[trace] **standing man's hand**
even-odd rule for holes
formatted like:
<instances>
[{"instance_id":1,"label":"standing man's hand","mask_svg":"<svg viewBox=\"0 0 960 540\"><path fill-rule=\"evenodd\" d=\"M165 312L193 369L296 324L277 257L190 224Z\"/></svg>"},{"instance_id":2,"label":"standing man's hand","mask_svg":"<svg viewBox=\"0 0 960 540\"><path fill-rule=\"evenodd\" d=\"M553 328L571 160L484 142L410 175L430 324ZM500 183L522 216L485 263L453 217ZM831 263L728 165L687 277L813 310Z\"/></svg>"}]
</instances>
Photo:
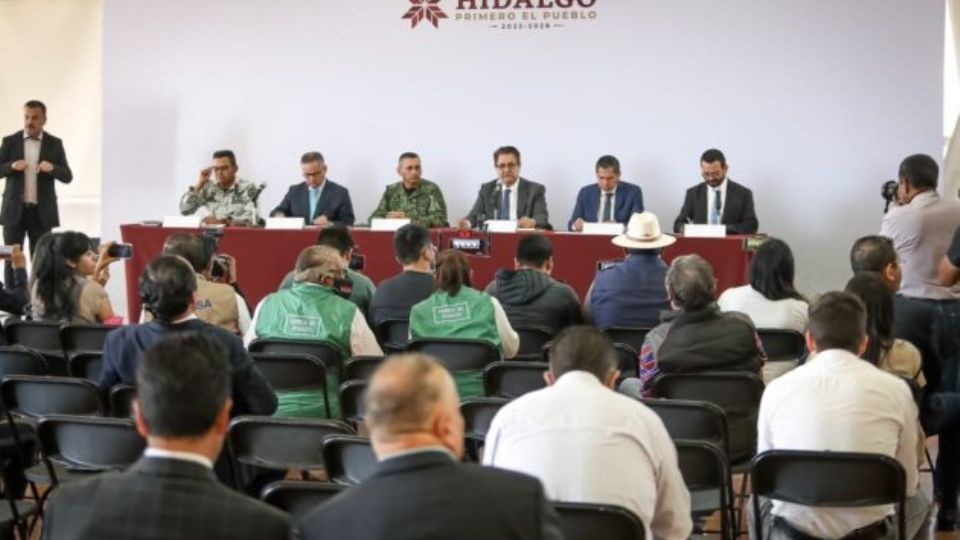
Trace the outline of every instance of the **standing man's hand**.
<instances>
[{"instance_id":1,"label":"standing man's hand","mask_svg":"<svg viewBox=\"0 0 960 540\"><path fill-rule=\"evenodd\" d=\"M201 170L198 179L197 183L195 186L195 191L200 191L210 180L213 169L213 167L208 167Z\"/></svg>"},{"instance_id":2,"label":"standing man's hand","mask_svg":"<svg viewBox=\"0 0 960 540\"><path fill-rule=\"evenodd\" d=\"M578 218L574 221L573 226L573 230L577 232L582 232L585 223L583 219L582 218Z\"/></svg>"},{"instance_id":3,"label":"standing man's hand","mask_svg":"<svg viewBox=\"0 0 960 540\"><path fill-rule=\"evenodd\" d=\"M536 222L533 218L527 217L523 217L518 220L518 228L531 229L536 227Z\"/></svg>"},{"instance_id":4,"label":"standing man's hand","mask_svg":"<svg viewBox=\"0 0 960 540\"><path fill-rule=\"evenodd\" d=\"M25 171L27 167L27 162L21 159L13 162L11 166L13 170L21 172Z\"/></svg>"},{"instance_id":5,"label":"standing man's hand","mask_svg":"<svg viewBox=\"0 0 960 540\"><path fill-rule=\"evenodd\" d=\"M237 268L236 259L232 255L226 254L217 255L225 264L227 271L226 279L227 279L226 283L230 285L237 283Z\"/></svg>"},{"instance_id":6,"label":"standing man's hand","mask_svg":"<svg viewBox=\"0 0 960 540\"><path fill-rule=\"evenodd\" d=\"M26 259L25 255L21 249L21 244L15 244L12 246L13 250L11 256L11 263L14 269L20 269L25 268L26 264Z\"/></svg>"},{"instance_id":7,"label":"standing man's hand","mask_svg":"<svg viewBox=\"0 0 960 540\"><path fill-rule=\"evenodd\" d=\"M459 220L457 225L458 229L462 230L466 230L471 228L471 223L468 219L464 218Z\"/></svg>"},{"instance_id":8,"label":"standing man's hand","mask_svg":"<svg viewBox=\"0 0 960 540\"><path fill-rule=\"evenodd\" d=\"M320 215L320 216L316 218L313 222L314 225L317 225L323 227L323 226L327 226L331 224L330 220L324 215Z\"/></svg>"},{"instance_id":9,"label":"standing man's hand","mask_svg":"<svg viewBox=\"0 0 960 540\"><path fill-rule=\"evenodd\" d=\"M50 162L46 161L41 161L38 167L40 172L46 173L50 173L54 169L54 165Z\"/></svg>"}]
</instances>

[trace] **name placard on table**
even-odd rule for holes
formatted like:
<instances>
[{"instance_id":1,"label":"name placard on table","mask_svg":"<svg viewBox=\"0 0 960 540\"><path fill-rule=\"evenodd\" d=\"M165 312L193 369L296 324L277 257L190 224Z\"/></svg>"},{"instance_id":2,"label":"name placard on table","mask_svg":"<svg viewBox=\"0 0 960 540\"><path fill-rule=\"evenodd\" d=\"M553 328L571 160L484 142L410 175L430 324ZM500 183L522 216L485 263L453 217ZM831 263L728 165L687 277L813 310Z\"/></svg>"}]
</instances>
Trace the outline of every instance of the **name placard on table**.
<instances>
[{"instance_id":1,"label":"name placard on table","mask_svg":"<svg viewBox=\"0 0 960 540\"><path fill-rule=\"evenodd\" d=\"M373 218L370 222L370 230L375 231L389 231L394 232L403 226L408 224L412 221L408 218Z\"/></svg>"},{"instance_id":2,"label":"name placard on table","mask_svg":"<svg viewBox=\"0 0 960 540\"><path fill-rule=\"evenodd\" d=\"M726 235L726 225L700 224L685 224L683 231L684 236L692 238L724 238Z\"/></svg>"},{"instance_id":3,"label":"name placard on table","mask_svg":"<svg viewBox=\"0 0 960 540\"><path fill-rule=\"evenodd\" d=\"M624 226L620 223L598 223L584 222L581 234L592 235L615 236L622 234L624 230Z\"/></svg>"}]
</instances>

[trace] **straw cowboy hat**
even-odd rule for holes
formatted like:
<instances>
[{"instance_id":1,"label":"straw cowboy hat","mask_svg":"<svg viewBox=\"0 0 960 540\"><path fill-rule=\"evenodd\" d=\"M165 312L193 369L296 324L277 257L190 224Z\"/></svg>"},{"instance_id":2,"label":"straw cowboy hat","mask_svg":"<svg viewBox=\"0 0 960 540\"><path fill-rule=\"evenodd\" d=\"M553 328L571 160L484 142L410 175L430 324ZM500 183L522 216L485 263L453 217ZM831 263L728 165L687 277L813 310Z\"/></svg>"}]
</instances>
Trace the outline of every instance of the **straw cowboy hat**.
<instances>
[{"instance_id":1,"label":"straw cowboy hat","mask_svg":"<svg viewBox=\"0 0 960 540\"><path fill-rule=\"evenodd\" d=\"M668 246L676 242L676 237L662 233L658 219L654 213L647 212L633 214L628 223L625 233L613 238L612 244L629 249L656 249Z\"/></svg>"}]
</instances>

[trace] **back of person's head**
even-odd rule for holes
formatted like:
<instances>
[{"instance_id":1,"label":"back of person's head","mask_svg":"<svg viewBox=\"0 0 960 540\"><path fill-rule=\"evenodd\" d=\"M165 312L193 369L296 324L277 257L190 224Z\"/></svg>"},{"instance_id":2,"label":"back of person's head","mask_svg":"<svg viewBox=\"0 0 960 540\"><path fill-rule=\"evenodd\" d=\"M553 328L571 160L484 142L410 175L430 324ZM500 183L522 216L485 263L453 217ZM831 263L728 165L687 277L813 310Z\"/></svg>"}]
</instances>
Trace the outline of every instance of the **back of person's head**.
<instances>
[{"instance_id":1,"label":"back of person's head","mask_svg":"<svg viewBox=\"0 0 960 540\"><path fill-rule=\"evenodd\" d=\"M456 295L460 291L462 287L471 287L471 271L467 257L460 250L448 249L440 253L437 258L435 277L435 289L443 291L451 295Z\"/></svg>"},{"instance_id":2,"label":"back of person's head","mask_svg":"<svg viewBox=\"0 0 960 540\"><path fill-rule=\"evenodd\" d=\"M223 346L212 338L195 332L169 334L147 349L137 372L137 396L138 412L143 421L150 436L166 438L189 438L201 436L210 431L229 398L231 378L227 352Z\"/></svg>"},{"instance_id":3,"label":"back of person's head","mask_svg":"<svg viewBox=\"0 0 960 540\"><path fill-rule=\"evenodd\" d=\"M78 274L77 265L80 259L92 249L91 242L84 233L72 231L65 231L56 233L50 232L42 236L34 249L32 281L38 297L43 304L44 318L72 319L77 309L75 292L79 285L76 278Z\"/></svg>"},{"instance_id":4,"label":"back of person's head","mask_svg":"<svg viewBox=\"0 0 960 540\"><path fill-rule=\"evenodd\" d=\"M552 245L549 239L543 235L527 235L522 237L517 247L516 258L517 262L523 267L540 268L544 267L554 254Z\"/></svg>"},{"instance_id":5,"label":"back of person's head","mask_svg":"<svg viewBox=\"0 0 960 540\"><path fill-rule=\"evenodd\" d=\"M429 230L424 226L412 223L410 223L399 228L396 232L394 238L394 246L396 257L402 265L410 265L420 260L424 249L428 249L431 244Z\"/></svg>"},{"instance_id":6,"label":"back of person's head","mask_svg":"<svg viewBox=\"0 0 960 540\"><path fill-rule=\"evenodd\" d=\"M295 267L294 281L300 283L306 282L311 283L321 283L323 279L328 277L332 279L342 278L346 269L346 263L336 249L328 246L309 246L301 251L297 259Z\"/></svg>"},{"instance_id":7,"label":"back of person's head","mask_svg":"<svg viewBox=\"0 0 960 540\"><path fill-rule=\"evenodd\" d=\"M704 151L702 154L700 159L701 163L710 163L719 162L721 166L725 167L727 163L725 156L721 150L715 148L711 148Z\"/></svg>"},{"instance_id":8,"label":"back of person's head","mask_svg":"<svg viewBox=\"0 0 960 540\"><path fill-rule=\"evenodd\" d=\"M140 276L139 285L139 294L142 305L156 320L165 323L169 323L186 314L192 303L193 296L197 288L197 279L193 268L181 257L172 255L163 255L153 260L145 269Z\"/></svg>"},{"instance_id":9,"label":"back of person's head","mask_svg":"<svg viewBox=\"0 0 960 540\"><path fill-rule=\"evenodd\" d=\"M675 258L672 262L666 274L666 285L668 293L673 303L684 311L692 311L708 307L714 302L715 280L712 268L708 262L698 255L686 255Z\"/></svg>"},{"instance_id":10,"label":"back of person's head","mask_svg":"<svg viewBox=\"0 0 960 540\"><path fill-rule=\"evenodd\" d=\"M382 363L370 380L364 396L366 412L365 423L369 429L376 451L379 445L390 445L412 437L423 437L435 439L454 453L458 458L462 456L463 440L463 421L458 409L459 400L454 382L448 371L432 358L424 354L412 353L391 356Z\"/></svg>"},{"instance_id":11,"label":"back of person's head","mask_svg":"<svg viewBox=\"0 0 960 540\"><path fill-rule=\"evenodd\" d=\"M344 226L340 224L332 224L322 229L318 234L315 244L319 246L327 246L335 249L341 256L346 257L349 251L355 247L354 241L348 229Z\"/></svg>"},{"instance_id":12,"label":"back of person's head","mask_svg":"<svg viewBox=\"0 0 960 540\"><path fill-rule=\"evenodd\" d=\"M561 331L553 340L549 350L550 373L554 379L558 379L568 372L573 371L584 371L592 374L604 384L611 384L616 380L617 370L617 360L616 353L608 337L593 326L579 325L568 327Z\"/></svg>"},{"instance_id":13,"label":"back of person's head","mask_svg":"<svg viewBox=\"0 0 960 540\"><path fill-rule=\"evenodd\" d=\"M869 339L867 348L862 357L876 365L880 360L893 345L893 320L894 314L893 295L878 272L860 272L848 281L845 291L857 296L864 305L866 313L866 331Z\"/></svg>"},{"instance_id":14,"label":"back of person's head","mask_svg":"<svg viewBox=\"0 0 960 540\"><path fill-rule=\"evenodd\" d=\"M854 273L865 272L883 272L890 264L897 265L897 254L892 240L888 237L877 235L869 235L857 239L851 248L850 257L851 268Z\"/></svg>"},{"instance_id":15,"label":"back of person's head","mask_svg":"<svg viewBox=\"0 0 960 540\"><path fill-rule=\"evenodd\" d=\"M162 255L173 255L181 257L187 261L193 268L195 272L200 273L204 272L209 265L211 259L213 254L207 247L203 239L200 235L189 233L173 233L167 237L164 243Z\"/></svg>"},{"instance_id":16,"label":"back of person's head","mask_svg":"<svg viewBox=\"0 0 960 540\"><path fill-rule=\"evenodd\" d=\"M936 189L938 181L939 168L935 160L928 155L922 154L915 154L905 158L900 164L899 169L899 177L918 190L923 190Z\"/></svg>"},{"instance_id":17,"label":"back of person's head","mask_svg":"<svg viewBox=\"0 0 960 540\"><path fill-rule=\"evenodd\" d=\"M842 349L858 355L866 335L867 319L865 307L859 298L848 292L831 291L823 295L809 307L808 342L812 341L817 351L824 351L830 349Z\"/></svg>"},{"instance_id":18,"label":"back of person's head","mask_svg":"<svg viewBox=\"0 0 960 540\"><path fill-rule=\"evenodd\" d=\"M790 298L804 300L794 287L795 265L792 252L787 244L781 240L774 238L768 238L757 250L750 264L749 272L751 287L770 300L775 301Z\"/></svg>"}]
</instances>

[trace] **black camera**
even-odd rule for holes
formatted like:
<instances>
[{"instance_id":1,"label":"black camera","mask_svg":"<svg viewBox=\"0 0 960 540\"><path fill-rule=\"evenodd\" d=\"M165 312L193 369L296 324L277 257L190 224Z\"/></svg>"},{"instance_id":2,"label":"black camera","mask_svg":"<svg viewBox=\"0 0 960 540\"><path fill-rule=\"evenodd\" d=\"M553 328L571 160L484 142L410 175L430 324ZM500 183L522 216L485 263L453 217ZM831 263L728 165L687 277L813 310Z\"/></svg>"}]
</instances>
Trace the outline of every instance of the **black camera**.
<instances>
[{"instance_id":1,"label":"black camera","mask_svg":"<svg viewBox=\"0 0 960 540\"><path fill-rule=\"evenodd\" d=\"M898 182L894 180L887 180L882 184L881 195L885 202L884 213L888 211L890 204L897 198L898 186Z\"/></svg>"},{"instance_id":2,"label":"black camera","mask_svg":"<svg viewBox=\"0 0 960 540\"><path fill-rule=\"evenodd\" d=\"M357 253L355 250L352 255L348 265L349 269L358 272L363 272L365 265L365 258L363 254Z\"/></svg>"},{"instance_id":3,"label":"black camera","mask_svg":"<svg viewBox=\"0 0 960 540\"><path fill-rule=\"evenodd\" d=\"M229 272L229 260L228 258L218 255L212 258L210 273L211 277L219 279L219 278L227 276Z\"/></svg>"}]
</instances>

